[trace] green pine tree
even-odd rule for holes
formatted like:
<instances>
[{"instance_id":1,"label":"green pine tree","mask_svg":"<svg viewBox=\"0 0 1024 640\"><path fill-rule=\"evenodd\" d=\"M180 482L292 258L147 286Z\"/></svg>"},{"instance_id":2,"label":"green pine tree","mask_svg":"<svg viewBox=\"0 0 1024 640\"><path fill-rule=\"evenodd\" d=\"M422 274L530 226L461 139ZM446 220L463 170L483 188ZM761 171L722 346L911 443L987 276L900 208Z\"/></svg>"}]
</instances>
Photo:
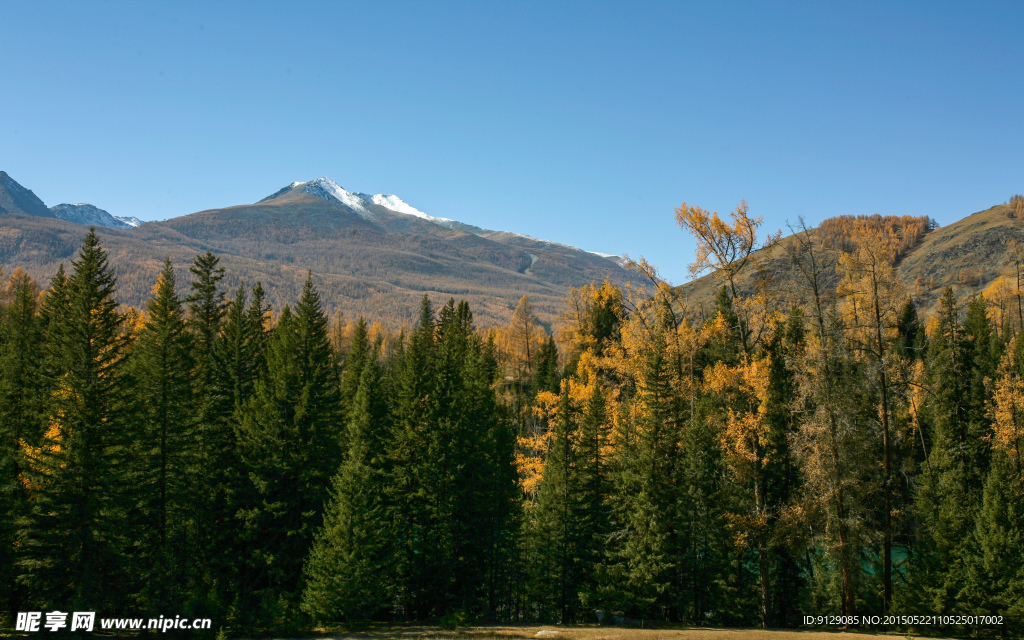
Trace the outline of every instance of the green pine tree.
<instances>
[{"instance_id":1,"label":"green pine tree","mask_svg":"<svg viewBox=\"0 0 1024 640\"><path fill-rule=\"evenodd\" d=\"M1020 477L1008 455L996 453L985 486L982 503L978 512L965 559L965 586L958 596L969 610L982 614L1005 617L1009 633L1019 632L1024 622L1024 499Z\"/></svg>"},{"instance_id":2,"label":"green pine tree","mask_svg":"<svg viewBox=\"0 0 1024 640\"><path fill-rule=\"evenodd\" d=\"M154 288L155 297L148 302L148 314L132 353L129 371L134 383L133 452L132 461L136 471L133 487L139 509L136 532L136 562L142 564L146 575L144 582L151 605L181 607L187 599L189 583L194 580L195 544L194 534L197 512L201 505L195 480L200 450L195 435L195 416L190 402L192 387L191 337L185 326L183 305L175 290L175 274L168 258Z\"/></svg>"},{"instance_id":3,"label":"green pine tree","mask_svg":"<svg viewBox=\"0 0 1024 640\"><path fill-rule=\"evenodd\" d=\"M42 607L111 610L124 605L133 582L125 572L127 548L125 484L126 425L124 363L127 343L122 328L123 319L114 297L116 282L94 229L89 231L69 279L60 272L43 307L47 322L45 364L49 394L45 406L46 434L29 462L32 507L19 540L25 551L20 561L22 582L33 602Z\"/></svg>"},{"instance_id":4,"label":"green pine tree","mask_svg":"<svg viewBox=\"0 0 1024 640\"><path fill-rule=\"evenodd\" d=\"M16 523L28 514L30 495L23 481L26 469L25 448L39 447L43 392L40 376L41 329L37 302L38 288L32 279L19 270L12 275L6 292L7 304L0 306L0 513L8 514L0 522L0 611L18 612L22 601L15 584L18 549L16 542Z\"/></svg>"},{"instance_id":5,"label":"green pine tree","mask_svg":"<svg viewBox=\"0 0 1024 640\"><path fill-rule=\"evenodd\" d=\"M363 354L360 381L350 412L347 437L348 449L340 470L333 480L330 501L326 509L323 528L318 532L305 566L306 583L302 604L303 610L319 621L358 621L372 618L388 608L392 531L390 525L384 487L387 469L386 451L390 433L387 399L382 372L373 353Z\"/></svg>"},{"instance_id":6,"label":"green pine tree","mask_svg":"<svg viewBox=\"0 0 1024 640\"><path fill-rule=\"evenodd\" d=\"M267 374L257 382L253 397L242 412L238 433L241 463L252 483L246 494L238 496L245 527L243 541L250 554L243 577L243 606L249 609L253 624L278 626L294 622L303 587L301 567L310 550L314 533L323 525L323 511L332 479L341 460L338 427L341 423L340 396L334 356L328 340L327 321L312 279L308 277L294 315L286 306L267 346Z\"/></svg>"},{"instance_id":7,"label":"green pine tree","mask_svg":"<svg viewBox=\"0 0 1024 640\"><path fill-rule=\"evenodd\" d=\"M559 393L560 373L558 367L558 350L553 336L549 336L536 355L536 362L533 367L533 378L531 384L531 388L534 394L543 391L554 393Z\"/></svg>"},{"instance_id":8,"label":"green pine tree","mask_svg":"<svg viewBox=\"0 0 1024 640\"><path fill-rule=\"evenodd\" d=\"M542 618L551 618L567 623L573 620L578 607L575 589L578 585L577 540L575 527L578 510L574 508L578 488L574 471L576 463L572 439L575 429L575 412L571 405L568 388L563 387L553 428L554 432L545 461L543 474L532 523L538 558L534 568L535 598Z\"/></svg>"}]
</instances>

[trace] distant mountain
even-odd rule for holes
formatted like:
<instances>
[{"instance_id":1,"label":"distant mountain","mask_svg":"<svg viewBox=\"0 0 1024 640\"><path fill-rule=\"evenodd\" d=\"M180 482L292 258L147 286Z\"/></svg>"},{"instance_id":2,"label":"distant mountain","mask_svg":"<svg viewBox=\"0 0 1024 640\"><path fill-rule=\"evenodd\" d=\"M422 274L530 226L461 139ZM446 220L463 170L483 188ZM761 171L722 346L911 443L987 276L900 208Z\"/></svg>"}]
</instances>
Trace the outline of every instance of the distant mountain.
<instances>
[{"instance_id":1,"label":"distant mountain","mask_svg":"<svg viewBox=\"0 0 1024 640\"><path fill-rule=\"evenodd\" d=\"M139 226L141 222L138 218L113 216L106 211L89 204L79 203L75 204L62 204L51 207L50 211L54 217L74 223L89 226L101 226L113 228L133 228Z\"/></svg>"},{"instance_id":2,"label":"distant mountain","mask_svg":"<svg viewBox=\"0 0 1024 640\"><path fill-rule=\"evenodd\" d=\"M139 226L142 222L138 218L115 216L90 204L79 203L73 204L60 204L49 208L30 190L22 186L5 172L0 170L0 214L9 213L59 219L78 224L89 226L100 226L114 228L130 228Z\"/></svg>"},{"instance_id":3,"label":"distant mountain","mask_svg":"<svg viewBox=\"0 0 1024 640\"><path fill-rule=\"evenodd\" d=\"M520 297L527 294L542 321L550 324L561 311L568 287L609 280L621 285L638 280L612 258L519 234L490 230L426 214L395 195L351 193L325 177L314 181L292 183L254 204L209 210L130 228L124 225L97 227L119 277L119 301L136 306L144 304L166 256L182 271L178 281L185 287L191 276L186 269L196 254L210 250L219 256L227 274L223 284L229 288L261 281L275 310L296 300L309 269L327 306L351 318L362 316L398 325L416 320L421 299L425 294L439 304L451 297L468 300L480 325L506 323ZM71 221L94 225L109 221L98 208L64 204L46 212L62 216L57 220L18 214L0 215L0 267L20 266L42 282L73 257L86 229Z\"/></svg>"},{"instance_id":4,"label":"distant mountain","mask_svg":"<svg viewBox=\"0 0 1024 640\"><path fill-rule=\"evenodd\" d=\"M5 171L0 171L0 213L10 213L44 217L54 217L42 201L30 190L25 188L14 180Z\"/></svg>"},{"instance_id":5,"label":"distant mountain","mask_svg":"<svg viewBox=\"0 0 1024 640\"><path fill-rule=\"evenodd\" d=\"M309 193L326 200L341 204L363 218L378 222L382 221L380 207L390 211L416 217L441 227L463 231L504 244L523 247L550 246L559 246L572 251L583 251L574 247L507 231L498 231L486 229L447 218L432 216L410 205L396 195L378 194L373 195L348 191L329 178L323 177L305 182L294 182L258 202L265 202L278 198L288 193ZM616 255L593 252L587 252L621 264L622 258Z\"/></svg>"}]
</instances>

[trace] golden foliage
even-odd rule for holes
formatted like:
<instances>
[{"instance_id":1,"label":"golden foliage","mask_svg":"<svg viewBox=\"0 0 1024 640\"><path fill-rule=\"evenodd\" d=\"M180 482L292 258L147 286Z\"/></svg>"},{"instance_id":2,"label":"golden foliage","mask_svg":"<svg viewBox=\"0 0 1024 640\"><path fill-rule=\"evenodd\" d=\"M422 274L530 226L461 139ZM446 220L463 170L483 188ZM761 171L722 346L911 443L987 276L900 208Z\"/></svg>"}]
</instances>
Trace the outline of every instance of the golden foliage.
<instances>
[{"instance_id":1,"label":"golden foliage","mask_svg":"<svg viewBox=\"0 0 1024 640\"><path fill-rule=\"evenodd\" d=\"M625 312L624 299L621 288L605 279L598 287L592 283L581 287L570 287L567 295L564 300L564 310L559 316L556 325L560 350L566 353L596 348L601 334L599 323L606 316L621 318Z\"/></svg>"},{"instance_id":2,"label":"golden foliage","mask_svg":"<svg viewBox=\"0 0 1024 640\"><path fill-rule=\"evenodd\" d=\"M1003 328L1006 315L1010 310L1016 296L1015 288L1006 277L1000 276L983 291L982 295L986 303L987 313L990 321L998 328Z\"/></svg>"},{"instance_id":3,"label":"golden foliage","mask_svg":"<svg viewBox=\"0 0 1024 640\"><path fill-rule=\"evenodd\" d=\"M1002 358L997 374L993 396L992 416L993 420L993 431L991 438L993 448L1004 452L1014 460L1019 475L1021 471L1021 448L1024 437L1024 382L1021 378L1015 350L1010 348Z\"/></svg>"},{"instance_id":4,"label":"golden foliage","mask_svg":"<svg viewBox=\"0 0 1024 640\"><path fill-rule=\"evenodd\" d=\"M1018 194L1014 194L1009 201L1011 216L1009 217L1018 217L1016 218L1024 217L1024 195Z\"/></svg>"},{"instance_id":5,"label":"golden foliage","mask_svg":"<svg viewBox=\"0 0 1024 640\"><path fill-rule=\"evenodd\" d=\"M753 254L760 249L770 250L778 241L781 236L781 231L769 236L762 242L758 242L757 231L763 221L763 217L752 218L748 216L749 209L744 199L729 215L731 224L721 219L717 212L709 212L697 206L691 206L684 203L676 209L676 220L680 227L692 234L697 242L696 259L690 266L691 275L696 276L708 271L713 271L732 281L742 269L755 260Z\"/></svg>"},{"instance_id":6,"label":"golden foliage","mask_svg":"<svg viewBox=\"0 0 1024 640\"><path fill-rule=\"evenodd\" d=\"M769 373L768 363L763 357L747 358L739 365L734 367L719 362L705 372L704 391L722 397L729 406L727 420L720 439L736 470L744 472L751 467L757 468L766 463L767 459L761 449L761 441L768 428L766 421Z\"/></svg>"},{"instance_id":7,"label":"golden foliage","mask_svg":"<svg viewBox=\"0 0 1024 640\"><path fill-rule=\"evenodd\" d=\"M842 309L847 320L851 338L865 348L869 344L873 344L876 351L881 349L878 338L879 331L883 340L891 338L896 334L896 320L901 306L906 299L906 294L895 272L895 265L900 248L900 238L892 228L873 224L871 218L852 221L850 233L856 247L853 253L844 252L840 255L838 269L843 276L837 291L843 300Z\"/></svg>"},{"instance_id":8,"label":"golden foliage","mask_svg":"<svg viewBox=\"0 0 1024 640\"><path fill-rule=\"evenodd\" d=\"M19 267L14 269L10 276L7 280L6 284L0 285L0 307L4 307L12 302L16 294L17 288L26 282L29 287L32 298L39 298L40 294L40 288L33 278ZM4 272L0 267L0 277Z\"/></svg>"},{"instance_id":9,"label":"golden foliage","mask_svg":"<svg viewBox=\"0 0 1024 640\"><path fill-rule=\"evenodd\" d=\"M926 216L883 216L875 214L870 216L861 215L857 216L846 215L826 219L818 226L818 234L823 244L827 247L852 254L863 244L865 239L874 236L887 236L895 238L893 260L899 260L918 244L927 232L934 228L934 223ZM869 232L868 236L863 235L865 231Z\"/></svg>"}]
</instances>

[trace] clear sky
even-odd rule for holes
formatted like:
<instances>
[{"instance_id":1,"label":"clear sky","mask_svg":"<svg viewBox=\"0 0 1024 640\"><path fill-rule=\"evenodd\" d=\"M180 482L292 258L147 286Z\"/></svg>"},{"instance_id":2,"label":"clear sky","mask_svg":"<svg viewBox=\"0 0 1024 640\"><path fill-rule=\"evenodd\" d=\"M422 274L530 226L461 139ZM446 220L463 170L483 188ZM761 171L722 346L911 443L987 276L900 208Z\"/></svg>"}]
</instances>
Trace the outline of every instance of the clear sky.
<instances>
[{"instance_id":1,"label":"clear sky","mask_svg":"<svg viewBox=\"0 0 1024 640\"><path fill-rule=\"evenodd\" d=\"M673 282L685 281L694 243L674 224L673 211L683 201L725 213L743 198L773 231L802 215L810 224L835 214L927 214L943 225L1024 192L1024 57L1019 39L1024 3L790 2L324 2L34 2L0 0L0 167L50 205L85 201L117 214L159 220L215 207L254 202L293 181L328 176L352 191L393 193L431 215L542 237L596 251L648 257Z\"/></svg>"}]
</instances>

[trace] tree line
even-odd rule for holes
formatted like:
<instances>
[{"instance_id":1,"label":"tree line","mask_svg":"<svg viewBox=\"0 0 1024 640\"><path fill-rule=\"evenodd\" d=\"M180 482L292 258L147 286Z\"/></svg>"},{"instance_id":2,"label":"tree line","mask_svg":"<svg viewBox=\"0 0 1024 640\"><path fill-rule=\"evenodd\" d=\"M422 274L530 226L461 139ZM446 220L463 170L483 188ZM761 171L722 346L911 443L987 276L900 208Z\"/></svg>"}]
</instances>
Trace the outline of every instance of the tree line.
<instances>
[{"instance_id":1,"label":"tree line","mask_svg":"<svg viewBox=\"0 0 1024 640\"><path fill-rule=\"evenodd\" d=\"M651 286L624 290L608 283L570 289L554 336L541 326L524 296L507 326L478 330L467 304L450 301L438 310L425 298L416 327L400 331L329 323L311 279L296 304L272 315L260 284L227 293L218 285L225 274L210 252L195 258L187 297L179 292L168 260L145 310L121 309L105 253L91 232L67 272L62 268L44 290L17 270L0 295L0 509L0 597L7 612L50 608L204 616L236 632L297 631L318 624L355 624L370 620L625 622L796 627L804 614L992 614L1018 625L1024 608L1024 476L1024 334L1013 313L996 315L981 295L962 302L947 290L936 316L922 320L892 271L906 243L898 226L848 221L853 233L839 254L822 251L805 229L786 243L763 237L742 204L729 219L683 204L676 219L698 242L694 273L713 269L724 281L714 313L702 318L642 260L635 266ZM801 277L802 298L781 300L758 256L784 249ZM740 290L736 279L748 270L757 273L754 292Z\"/></svg>"}]
</instances>

